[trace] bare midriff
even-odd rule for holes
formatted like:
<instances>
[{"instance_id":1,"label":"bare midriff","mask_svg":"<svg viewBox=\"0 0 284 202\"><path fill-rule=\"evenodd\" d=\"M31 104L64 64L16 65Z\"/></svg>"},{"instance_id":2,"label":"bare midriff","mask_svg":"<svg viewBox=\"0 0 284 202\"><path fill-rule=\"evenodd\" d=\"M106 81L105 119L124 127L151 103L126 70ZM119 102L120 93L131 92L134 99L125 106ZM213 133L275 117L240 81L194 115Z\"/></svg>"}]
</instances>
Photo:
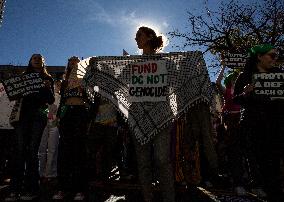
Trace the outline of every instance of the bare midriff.
<instances>
[{"instance_id":1,"label":"bare midriff","mask_svg":"<svg viewBox=\"0 0 284 202\"><path fill-rule=\"evenodd\" d=\"M65 101L65 105L85 105L85 103L83 99L78 97L69 97L71 98L67 98Z\"/></svg>"}]
</instances>

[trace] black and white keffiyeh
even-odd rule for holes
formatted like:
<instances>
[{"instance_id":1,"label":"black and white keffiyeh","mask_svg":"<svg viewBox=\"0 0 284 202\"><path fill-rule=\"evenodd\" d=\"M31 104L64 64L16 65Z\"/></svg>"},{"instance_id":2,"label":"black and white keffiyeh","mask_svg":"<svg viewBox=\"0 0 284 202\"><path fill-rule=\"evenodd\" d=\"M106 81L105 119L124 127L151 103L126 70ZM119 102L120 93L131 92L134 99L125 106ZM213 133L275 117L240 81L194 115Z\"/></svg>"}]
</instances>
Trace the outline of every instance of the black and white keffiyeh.
<instances>
[{"instance_id":1,"label":"black and white keffiyeh","mask_svg":"<svg viewBox=\"0 0 284 202\"><path fill-rule=\"evenodd\" d=\"M105 56L88 58L80 62L78 72L78 76L83 77L83 83L91 100L96 94L112 102L128 121L130 127L138 140L142 144L147 143L152 137L173 120L181 116L191 107L200 102L210 102L211 98L211 84L208 73L202 53L198 51L193 51L189 52L182 52L162 53L153 55L131 56ZM139 82L133 82L133 78L138 71L134 66L141 65L146 64L150 71L154 68L155 70L160 69L159 74L154 75L158 80L162 78L163 82L150 83L145 84L146 78L153 75L152 72L148 73L143 72L141 78L144 78L144 83L139 86ZM144 96L138 93L138 96L134 97L130 89L152 89L152 96ZM164 89L163 96L159 96L155 97L158 89ZM158 68L155 66L149 64L158 64Z\"/></svg>"}]
</instances>

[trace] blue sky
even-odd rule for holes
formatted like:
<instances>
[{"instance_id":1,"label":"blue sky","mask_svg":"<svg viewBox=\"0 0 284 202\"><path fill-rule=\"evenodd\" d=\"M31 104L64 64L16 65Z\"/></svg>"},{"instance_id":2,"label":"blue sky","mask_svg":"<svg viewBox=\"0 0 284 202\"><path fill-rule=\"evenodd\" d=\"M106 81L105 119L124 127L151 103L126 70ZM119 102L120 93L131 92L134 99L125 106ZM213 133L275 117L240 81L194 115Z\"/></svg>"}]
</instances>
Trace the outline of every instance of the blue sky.
<instances>
[{"instance_id":1,"label":"blue sky","mask_svg":"<svg viewBox=\"0 0 284 202\"><path fill-rule=\"evenodd\" d=\"M138 50L134 39L136 30L139 25L144 24L156 27L161 33L165 34L175 28L184 29L187 25L187 17L186 10L201 9L203 0L7 0L5 6L4 20L0 29L0 64L26 65L30 56L34 53L39 53L43 54L48 65L65 65L68 57L75 55L86 58L95 55L121 55L123 47L131 54L138 54ZM171 42L165 49L164 52L178 51L171 46L175 43ZM218 0L210 0L210 5L214 6Z\"/></svg>"}]
</instances>

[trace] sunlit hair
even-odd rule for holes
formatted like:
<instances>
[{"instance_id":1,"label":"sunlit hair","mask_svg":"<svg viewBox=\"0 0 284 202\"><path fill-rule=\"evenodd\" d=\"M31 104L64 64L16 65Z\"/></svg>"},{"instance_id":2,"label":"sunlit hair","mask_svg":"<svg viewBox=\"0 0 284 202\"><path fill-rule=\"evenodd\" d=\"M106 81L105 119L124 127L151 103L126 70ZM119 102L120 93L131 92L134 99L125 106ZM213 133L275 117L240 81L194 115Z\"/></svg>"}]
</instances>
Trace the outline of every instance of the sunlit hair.
<instances>
[{"instance_id":1,"label":"sunlit hair","mask_svg":"<svg viewBox=\"0 0 284 202\"><path fill-rule=\"evenodd\" d=\"M145 26L142 26L138 29L137 34L140 31L146 34L146 36L150 37L151 38L148 43L149 43L150 47L157 52L158 51L161 49L162 49L163 45L163 41L162 36L157 36L155 31L154 30L150 28Z\"/></svg>"},{"instance_id":2,"label":"sunlit hair","mask_svg":"<svg viewBox=\"0 0 284 202\"><path fill-rule=\"evenodd\" d=\"M68 61L65 71L64 75L63 76L63 80L61 86L62 84L62 89L65 89L67 86L70 75L72 68L70 65L70 61L73 60L79 61L78 62L79 64L80 60L79 57L75 56L73 56L69 58Z\"/></svg>"},{"instance_id":3,"label":"sunlit hair","mask_svg":"<svg viewBox=\"0 0 284 202\"><path fill-rule=\"evenodd\" d=\"M30 59L27 67L25 72L28 73L34 72L35 68L32 65L32 61L33 57L38 56L40 56L42 59L43 65L40 73L44 76L46 76L51 77L51 76L47 71L44 57L40 54L33 54Z\"/></svg>"},{"instance_id":4,"label":"sunlit hair","mask_svg":"<svg viewBox=\"0 0 284 202\"><path fill-rule=\"evenodd\" d=\"M70 65L70 61L72 60L76 60L79 64L80 61L79 57L75 56L73 56L69 58L68 61L67 66L65 70L65 78L64 76L65 80L68 80L72 69Z\"/></svg>"}]
</instances>

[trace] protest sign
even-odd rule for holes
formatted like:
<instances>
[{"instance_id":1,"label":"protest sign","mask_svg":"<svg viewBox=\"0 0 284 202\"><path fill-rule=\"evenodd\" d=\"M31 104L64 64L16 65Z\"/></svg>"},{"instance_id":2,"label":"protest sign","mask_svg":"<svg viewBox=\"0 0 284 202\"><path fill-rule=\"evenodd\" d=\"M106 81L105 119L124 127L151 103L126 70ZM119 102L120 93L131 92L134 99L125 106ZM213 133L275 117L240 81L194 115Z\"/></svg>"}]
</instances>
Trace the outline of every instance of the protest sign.
<instances>
[{"instance_id":1,"label":"protest sign","mask_svg":"<svg viewBox=\"0 0 284 202\"><path fill-rule=\"evenodd\" d=\"M254 85L255 86L254 90L255 94L260 95L267 95L272 99L270 100L279 99L284 99L284 73L258 73L253 75Z\"/></svg>"},{"instance_id":2,"label":"protest sign","mask_svg":"<svg viewBox=\"0 0 284 202\"><path fill-rule=\"evenodd\" d=\"M0 97L6 94L5 92L4 85L3 87L2 83L0 83Z\"/></svg>"},{"instance_id":3,"label":"protest sign","mask_svg":"<svg viewBox=\"0 0 284 202\"><path fill-rule=\"evenodd\" d=\"M166 66L164 60L157 60L155 61L150 61L142 62L134 64L131 64L131 80L129 88L129 93L131 102L143 102L147 101L152 102L166 101L167 89L167 71Z\"/></svg>"},{"instance_id":4,"label":"protest sign","mask_svg":"<svg viewBox=\"0 0 284 202\"><path fill-rule=\"evenodd\" d=\"M32 93L38 92L40 88L42 88L45 86L42 79L39 74L40 73L29 73L20 76L16 76L2 81L3 84L6 92L8 96L10 101L19 99L20 98L24 96L28 95Z\"/></svg>"},{"instance_id":5,"label":"protest sign","mask_svg":"<svg viewBox=\"0 0 284 202\"><path fill-rule=\"evenodd\" d=\"M228 53L224 55L224 61L226 66L233 69L236 68L244 68L246 62L247 56L243 54L235 53Z\"/></svg>"},{"instance_id":6,"label":"protest sign","mask_svg":"<svg viewBox=\"0 0 284 202\"><path fill-rule=\"evenodd\" d=\"M0 82L0 129L12 129L12 127L9 122L9 118L13 107L15 103L14 101L10 102L7 96L3 85Z\"/></svg>"}]
</instances>

